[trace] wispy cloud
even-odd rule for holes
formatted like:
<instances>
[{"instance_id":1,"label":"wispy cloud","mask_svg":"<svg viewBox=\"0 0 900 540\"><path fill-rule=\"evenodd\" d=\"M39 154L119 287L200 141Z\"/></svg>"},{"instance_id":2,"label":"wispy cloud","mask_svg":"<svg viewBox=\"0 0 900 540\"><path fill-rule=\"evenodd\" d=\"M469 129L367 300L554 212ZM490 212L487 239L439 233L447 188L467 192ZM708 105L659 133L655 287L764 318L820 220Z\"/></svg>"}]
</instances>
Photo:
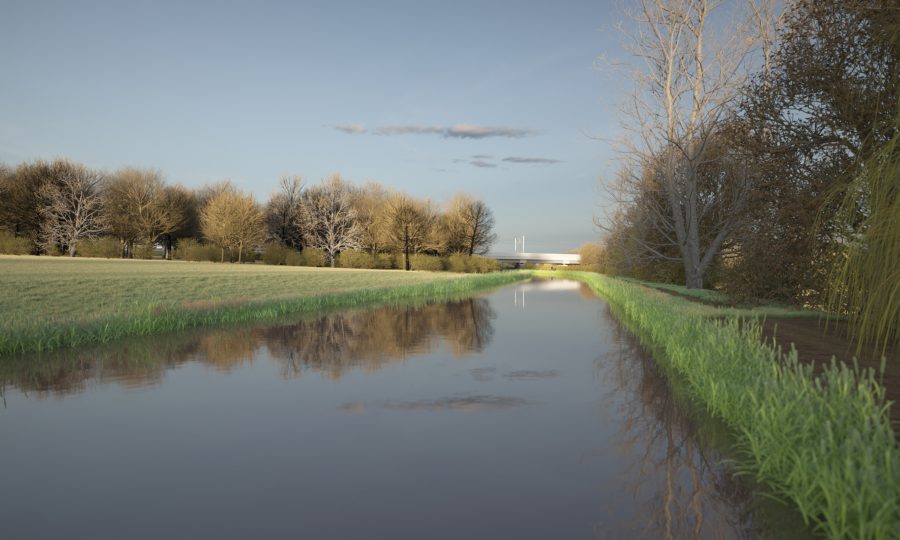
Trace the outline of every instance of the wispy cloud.
<instances>
[{"instance_id":1,"label":"wispy cloud","mask_svg":"<svg viewBox=\"0 0 900 540\"><path fill-rule=\"evenodd\" d=\"M456 124L448 126L422 125L411 124L382 126L369 130L363 123L343 123L330 126L341 132L353 135L371 133L388 136L407 135L435 135L445 138L476 139L495 138L522 138L539 134L536 130L504 126L485 126L470 124ZM473 159L490 159L494 156L476 155Z\"/></svg>"},{"instance_id":2,"label":"wispy cloud","mask_svg":"<svg viewBox=\"0 0 900 540\"><path fill-rule=\"evenodd\" d=\"M472 156L471 155L472 159L481 160L487 160L494 159L494 156L490 155L478 154Z\"/></svg>"},{"instance_id":3,"label":"wispy cloud","mask_svg":"<svg viewBox=\"0 0 900 540\"><path fill-rule=\"evenodd\" d=\"M533 130L519 128L482 126L465 124L460 124L446 128L445 137L466 138L479 139L492 137L521 138L538 134Z\"/></svg>"},{"instance_id":4,"label":"wispy cloud","mask_svg":"<svg viewBox=\"0 0 900 540\"><path fill-rule=\"evenodd\" d=\"M344 133L351 134L364 134L368 132L368 129L363 124L357 123L353 123L351 124L336 124L332 126L335 129Z\"/></svg>"},{"instance_id":5,"label":"wispy cloud","mask_svg":"<svg viewBox=\"0 0 900 540\"><path fill-rule=\"evenodd\" d=\"M394 126L385 126L377 128L375 132L380 135L402 135L413 134L418 135L443 134L444 128L432 126L402 125L398 125Z\"/></svg>"},{"instance_id":6,"label":"wispy cloud","mask_svg":"<svg viewBox=\"0 0 900 540\"><path fill-rule=\"evenodd\" d=\"M511 157L505 157L502 161L506 162L524 164L557 164L562 162L556 159L533 157L525 157L513 156Z\"/></svg>"},{"instance_id":7,"label":"wispy cloud","mask_svg":"<svg viewBox=\"0 0 900 540\"><path fill-rule=\"evenodd\" d=\"M449 126L404 125L384 126L377 128L374 132L380 135L436 135L446 138L479 139L496 137L507 138L521 138L536 135L538 131L520 128L497 126L483 126L468 124L458 124Z\"/></svg>"},{"instance_id":8,"label":"wispy cloud","mask_svg":"<svg viewBox=\"0 0 900 540\"><path fill-rule=\"evenodd\" d=\"M496 164L484 161L478 160L473 160L469 162L470 164L476 167L485 168L496 168L497 166Z\"/></svg>"}]
</instances>

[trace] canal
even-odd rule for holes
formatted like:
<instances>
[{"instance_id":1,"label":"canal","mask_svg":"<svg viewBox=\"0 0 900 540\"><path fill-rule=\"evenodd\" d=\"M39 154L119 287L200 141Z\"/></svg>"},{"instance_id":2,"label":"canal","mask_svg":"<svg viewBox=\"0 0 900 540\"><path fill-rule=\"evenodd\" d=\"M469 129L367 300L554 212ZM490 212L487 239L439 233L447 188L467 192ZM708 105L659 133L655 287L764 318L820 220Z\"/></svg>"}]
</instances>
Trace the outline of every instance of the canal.
<instances>
[{"instance_id":1,"label":"canal","mask_svg":"<svg viewBox=\"0 0 900 540\"><path fill-rule=\"evenodd\" d=\"M535 281L449 302L337 312L260 327L237 327L131 341L104 347L0 361L2 488L0 519L4 538L721 538L794 537L805 534L796 515L735 476L723 462L734 454L728 432L694 408L602 301L576 281Z\"/></svg>"}]
</instances>

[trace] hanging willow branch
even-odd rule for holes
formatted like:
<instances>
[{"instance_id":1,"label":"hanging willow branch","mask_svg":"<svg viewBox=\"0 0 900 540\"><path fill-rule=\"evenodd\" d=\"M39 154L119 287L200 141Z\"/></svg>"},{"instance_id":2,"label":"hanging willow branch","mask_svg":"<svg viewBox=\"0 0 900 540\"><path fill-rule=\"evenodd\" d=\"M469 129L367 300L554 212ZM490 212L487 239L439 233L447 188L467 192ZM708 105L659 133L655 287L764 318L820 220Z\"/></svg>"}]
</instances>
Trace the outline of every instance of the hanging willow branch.
<instances>
[{"instance_id":1,"label":"hanging willow branch","mask_svg":"<svg viewBox=\"0 0 900 540\"><path fill-rule=\"evenodd\" d=\"M883 353L888 345L900 340L900 117L898 117L894 136L873 154L864 164L861 170L844 192L837 218L845 224L852 224L854 217L863 214L864 218L847 244L844 255L831 273L827 298L829 307L835 311L846 311L849 315L852 335L858 342L858 353L865 344L872 344Z\"/></svg>"}]
</instances>

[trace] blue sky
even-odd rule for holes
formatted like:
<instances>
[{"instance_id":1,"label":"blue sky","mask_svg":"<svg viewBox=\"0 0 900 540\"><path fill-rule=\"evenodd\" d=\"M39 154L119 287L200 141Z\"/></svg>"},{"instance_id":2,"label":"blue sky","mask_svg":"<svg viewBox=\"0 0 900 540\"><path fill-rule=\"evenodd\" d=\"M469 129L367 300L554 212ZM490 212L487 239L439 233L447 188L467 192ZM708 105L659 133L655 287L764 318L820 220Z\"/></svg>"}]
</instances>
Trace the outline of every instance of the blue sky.
<instances>
[{"instance_id":1,"label":"blue sky","mask_svg":"<svg viewBox=\"0 0 900 540\"><path fill-rule=\"evenodd\" d=\"M591 219L601 201L598 178L611 174L614 155L609 144L590 138L619 136L617 109L623 82L593 65L597 55L623 56L620 36L613 28L622 15L611 1L530 2L144 2L44 2L35 0L3 3L0 14L0 161L13 165L26 160L65 156L108 171L126 165L159 168L169 181L195 187L227 177L264 201L282 174L300 174L311 184L337 171L354 183L371 180L441 202L460 190L482 197L495 211L498 250L512 250L513 236L526 235L528 250L554 251L573 248L598 236Z\"/></svg>"}]
</instances>

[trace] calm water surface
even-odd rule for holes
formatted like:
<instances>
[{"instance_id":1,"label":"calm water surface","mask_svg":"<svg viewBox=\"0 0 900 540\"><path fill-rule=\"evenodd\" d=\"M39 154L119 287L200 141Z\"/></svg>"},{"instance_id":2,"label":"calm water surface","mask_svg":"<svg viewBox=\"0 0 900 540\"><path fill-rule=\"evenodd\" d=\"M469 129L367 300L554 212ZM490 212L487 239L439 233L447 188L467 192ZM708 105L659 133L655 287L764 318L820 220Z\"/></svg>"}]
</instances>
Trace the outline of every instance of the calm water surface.
<instances>
[{"instance_id":1,"label":"calm water surface","mask_svg":"<svg viewBox=\"0 0 900 540\"><path fill-rule=\"evenodd\" d=\"M575 282L552 281L517 285L478 297L434 305L344 312L266 327L229 329L141 341L41 358L21 358L0 362L2 489L0 493L0 529L5 538L753 538L762 534L790 537L803 533L795 516L778 505L763 502L719 464L730 443L719 428L686 407L630 333L617 323L605 304Z\"/></svg>"}]
</instances>

